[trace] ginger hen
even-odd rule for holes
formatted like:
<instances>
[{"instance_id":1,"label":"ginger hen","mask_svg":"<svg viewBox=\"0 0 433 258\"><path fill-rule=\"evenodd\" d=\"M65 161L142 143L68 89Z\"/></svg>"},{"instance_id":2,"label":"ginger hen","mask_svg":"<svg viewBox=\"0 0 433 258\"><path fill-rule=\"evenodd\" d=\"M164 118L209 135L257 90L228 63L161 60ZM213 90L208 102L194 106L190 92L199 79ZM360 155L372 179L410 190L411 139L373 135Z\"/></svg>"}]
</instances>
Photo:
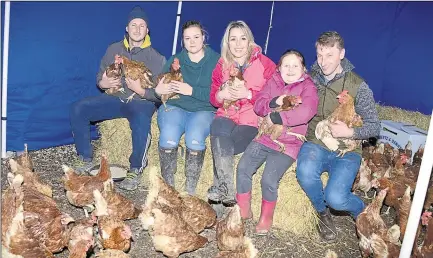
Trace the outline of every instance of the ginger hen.
<instances>
[{"instance_id":1,"label":"ginger hen","mask_svg":"<svg viewBox=\"0 0 433 258\"><path fill-rule=\"evenodd\" d=\"M164 74L159 75L157 81L159 82L163 77L164 79L163 83L166 84L170 83L172 81L176 81L183 82L183 77L181 71L180 62L178 58L174 58L169 72ZM165 108L166 108L166 102L170 99L175 99L180 97L177 93L173 92L173 93L166 94L162 94L161 96L161 100Z\"/></svg>"},{"instance_id":2,"label":"ginger hen","mask_svg":"<svg viewBox=\"0 0 433 258\"><path fill-rule=\"evenodd\" d=\"M349 128L358 127L362 126L363 123L361 117L355 112L354 101L353 97L349 94L347 90L343 90L337 97L339 101L339 105L337 107L327 119L325 119L318 123L315 132L316 137L320 140L332 151L339 151L338 157L342 157L347 152L351 151L361 144L362 140L342 139L337 139L333 137L330 128L330 124L340 121L346 124ZM344 148L341 148L340 144L345 145Z\"/></svg>"},{"instance_id":3,"label":"ginger hen","mask_svg":"<svg viewBox=\"0 0 433 258\"><path fill-rule=\"evenodd\" d=\"M241 81L245 81L244 80L241 70L233 65L230 67L229 74L230 76L228 80L220 86L220 91L223 90L228 87L231 88L238 87ZM235 105L237 101L238 100L230 100L224 99L223 104L223 109L225 110L226 116L227 114L228 116L227 111L231 106L234 106L236 110L237 109L239 108Z\"/></svg>"},{"instance_id":4,"label":"ginger hen","mask_svg":"<svg viewBox=\"0 0 433 258\"><path fill-rule=\"evenodd\" d=\"M96 207L93 213L96 217L98 217L97 221L99 237L100 242L105 249L114 249L121 250L125 252L129 251L131 244L132 233L130 227L121 219L115 216L111 216L109 213L107 204L99 190L95 189L93 193L94 198Z\"/></svg>"},{"instance_id":5,"label":"ginger hen","mask_svg":"<svg viewBox=\"0 0 433 258\"><path fill-rule=\"evenodd\" d=\"M181 211L182 213L182 218L193 228L194 232L199 233L205 229L205 228L209 228L215 225L216 221L216 213L214 209L206 202L198 197L186 194L181 195L182 203Z\"/></svg>"},{"instance_id":6,"label":"ginger hen","mask_svg":"<svg viewBox=\"0 0 433 258\"><path fill-rule=\"evenodd\" d=\"M104 189L104 183L108 183L112 182L111 174L106 156L102 154L101 159L101 163L99 172L96 176L79 175L71 168L65 165L62 166L65 173L64 178L63 176L64 187L66 191L66 196L69 202L73 205L79 207L90 206L94 203L93 192L96 189L102 192Z\"/></svg>"},{"instance_id":7,"label":"ginger hen","mask_svg":"<svg viewBox=\"0 0 433 258\"><path fill-rule=\"evenodd\" d=\"M12 173L8 173L8 181L10 185L2 194L2 222L2 257L21 257L25 258L42 257L47 257L54 258L54 255L45 247L44 243L35 237L31 231L27 230L24 221L25 217L24 206L24 194L23 183L24 179L22 175L13 175Z\"/></svg>"},{"instance_id":8,"label":"ginger hen","mask_svg":"<svg viewBox=\"0 0 433 258\"><path fill-rule=\"evenodd\" d=\"M158 203L152 207L151 212L154 222L150 229L149 234L151 235L154 246L157 251L161 251L165 255L169 257L178 257L181 253L194 251L204 246L208 242L207 238L197 234L193 229L182 217L178 211L163 204Z\"/></svg>"},{"instance_id":9,"label":"ginger hen","mask_svg":"<svg viewBox=\"0 0 433 258\"><path fill-rule=\"evenodd\" d=\"M90 247L94 245L93 227L96 223L96 217L86 217L75 222L75 224L72 228L70 233L68 245L69 254L69 258L87 258L87 252Z\"/></svg>"},{"instance_id":10,"label":"ginger hen","mask_svg":"<svg viewBox=\"0 0 433 258\"><path fill-rule=\"evenodd\" d=\"M245 232L244 223L241 217L240 211L240 207L238 205L234 205L228 215L222 220L218 222L216 228L216 232L217 244L220 251L232 251L243 250L244 246L244 234Z\"/></svg>"},{"instance_id":11,"label":"ginger hen","mask_svg":"<svg viewBox=\"0 0 433 258\"><path fill-rule=\"evenodd\" d=\"M20 174L23 176L24 180L24 185L27 187L32 188L44 195L48 197L52 198L52 189L51 185L42 182L38 174L37 173L32 171L33 169L28 166L28 164L24 163L24 166L14 160L15 159L10 159L9 162L10 168L12 173L16 175L16 174ZM22 158L20 162L23 162Z\"/></svg>"},{"instance_id":12,"label":"ginger hen","mask_svg":"<svg viewBox=\"0 0 433 258\"><path fill-rule=\"evenodd\" d=\"M147 68L145 64L141 62L133 60L128 59L127 57L123 56L116 55L115 58L121 65L122 72L125 77L134 80L140 80L140 84L143 89L153 88L154 86L152 77L152 73L149 68ZM134 93L127 98L127 102L131 101L136 93Z\"/></svg>"},{"instance_id":13,"label":"ginger hen","mask_svg":"<svg viewBox=\"0 0 433 258\"><path fill-rule=\"evenodd\" d=\"M380 215L380 210L383 204L384 199L387 194L388 189L383 189L385 190L381 190L374 200L367 206L361 214L359 214L356 220L356 228L357 234L360 240L359 245L361 252L362 257L368 257L372 252L371 244L373 233L380 237L385 236L387 231L385 223Z\"/></svg>"},{"instance_id":14,"label":"ginger hen","mask_svg":"<svg viewBox=\"0 0 433 258\"><path fill-rule=\"evenodd\" d=\"M28 231L32 232L32 235L45 245L50 252L55 253L62 251L68 244L70 229L67 225L75 220L67 213L61 212L54 200L46 196L31 188L26 188L24 185L24 203L23 207L25 212L24 215L24 219L25 225Z\"/></svg>"},{"instance_id":15,"label":"ginger hen","mask_svg":"<svg viewBox=\"0 0 433 258\"><path fill-rule=\"evenodd\" d=\"M286 126L282 125L276 124L269 125L265 119L261 119L261 120L256 138L257 139L263 135L263 134L270 135L271 140L278 144L280 148L280 152L285 152L285 145L277 140L282 134ZM292 110L302 104L302 100L301 96L295 96L291 95L283 97L283 104L280 106L274 109L275 112L279 112ZM296 137L300 140L304 142L306 140L305 136L297 133L290 132L290 128L287 128L286 134L292 135Z\"/></svg>"},{"instance_id":16,"label":"ginger hen","mask_svg":"<svg viewBox=\"0 0 433 258\"><path fill-rule=\"evenodd\" d=\"M122 61L119 55L116 55L115 57L115 61L110 65L106 68L106 75L108 78L121 79L122 75L122 71L121 66ZM105 90L105 93L109 94L113 94L119 91L124 91L120 84L118 87L114 88L109 88Z\"/></svg>"},{"instance_id":17,"label":"ginger hen","mask_svg":"<svg viewBox=\"0 0 433 258\"><path fill-rule=\"evenodd\" d=\"M106 206L108 215L116 217L122 220L126 220L138 218L139 214L143 211L139 208L135 207L135 204L130 200L114 190L114 186L112 182L106 182L104 185L104 190L101 195L98 201L103 202Z\"/></svg>"}]
</instances>

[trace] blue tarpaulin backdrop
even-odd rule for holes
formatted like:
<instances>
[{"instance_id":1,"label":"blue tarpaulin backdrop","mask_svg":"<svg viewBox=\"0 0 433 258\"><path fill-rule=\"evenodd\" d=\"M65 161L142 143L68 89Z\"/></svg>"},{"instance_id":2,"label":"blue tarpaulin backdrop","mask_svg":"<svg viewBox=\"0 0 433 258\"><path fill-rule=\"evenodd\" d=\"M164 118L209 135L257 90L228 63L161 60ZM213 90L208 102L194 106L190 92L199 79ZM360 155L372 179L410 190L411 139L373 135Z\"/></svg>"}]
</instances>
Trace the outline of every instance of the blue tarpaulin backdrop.
<instances>
[{"instance_id":1,"label":"blue tarpaulin backdrop","mask_svg":"<svg viewBox=\"0 0 433 258\"><path fill-rule=\"evenodd\" d=\"M96 87L95 79L100 60L109 44L122 39L124 33L127 14L137 4L143 7L149 15L152 46L168 58L171 54L178 2L11 2L11 11L7 111L7 150L22 150L25 142L32 150L73 143L69 120L69 108L73 102L87 96L102 94ZM346 43L346 57L356 66L355 70L367 81L374 93L376 101L382 104L430 114L433 106L433 86L430 78L433 72L433 3L427 2L275 2L272 28L270 35L267 55L276 62L283 51L294 47L304 53L308 67L315 61L315 40L320 33L327 30L335 30L341 33ZM216 51L220 51L220 42L226 26L232 20L243 19L250 25L257 43L264 49L269 25L272 2L183 2L180 26L187 20L193 19L201 21L209 33L209 43ZM4 2L2 2L2 17L4 17ZM92 132L96 137L96 130L92 126ZM180 41L176 44L180 50Z\"/></svg>"}]
</instances>

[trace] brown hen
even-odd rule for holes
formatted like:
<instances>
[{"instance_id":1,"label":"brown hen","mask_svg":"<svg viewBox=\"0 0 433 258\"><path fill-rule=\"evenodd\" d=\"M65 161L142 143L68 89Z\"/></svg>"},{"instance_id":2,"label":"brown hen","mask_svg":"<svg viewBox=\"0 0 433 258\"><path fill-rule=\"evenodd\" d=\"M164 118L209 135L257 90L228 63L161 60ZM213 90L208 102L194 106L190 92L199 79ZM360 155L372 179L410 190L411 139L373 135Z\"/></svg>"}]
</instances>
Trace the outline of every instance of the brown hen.
<instances>
[{"instance_id":1,"label":"brown hen","mask_svg":"<svg viewBox=\"0 0 433 258\"><path fill-rule=\"evenodd\" d=\"M109 215L108 205L99 191L94 189L93 194L95 201L95 205L96 207L93 214L98 217L97 224L98 226L99 240L102 245L104 249L114 249L121 250L126 252L130 249L131 243L132 233L130 227L121 219L115 216Z\"/></svg>"},{"instance_id":2,"label":"brown hen","mask_svg":"<svg viewBox=\"0 0 433 258\"><path fill-rule=\"evenodd\" d=\"M339 100L339 104L337 107L328 118L319 122L316 128L315 133L316 137L320 140L332 151L339 151L338 156L342 157L347 152L351 151L355 149L361 144L361 140L345 139L337 139L333 137L330 128L330 124L340 121L346 124L349 128L358 127L362 126L363 123L361 117L355 112L354 101L353 97L349 94L347 90L343 90L337 97ZM344 147L340 146L341 143Z\"/></svg>"},{"instance_id":3,"label":"brown hen","mask_svg":"<svg viewBox=\"0 0 433 258\"><path fill-rule=\"evenodd\" d=\"M2 257L14 257L18 256L26 258L43 257L47 257L54 258L54 255L45 247L44 243L39 241L33 234L32 232L27 230L24 223L24 197L23 186L22 186L24 179L22 175L13 175L12 173L8 173L8 179L10 186L3 192L2 197Z\"/></svg>"},{"instance_id":4,"label":"brown hen","mask_svg":"<svg viewBox=\"0 0 433 258\"><path fill-rule=\"evenodd\" d=\"M65 173L64 178L63 176L64 187L66 191L66 196L69 202L73 205L79 207L90 206L94 203L93 192L96 189L102 192L104 189L104 184L112 182L111 174L106 156L102 154L101 159L101 163L99 172L96 176L79 175L71 168L65 165L62 166Z\"/></svg>"},{"instance_id":5,"label":"brown hen","mask_svg":"<svg viewBox=\"0 0 433 258\"><path fill-rule=\"evenodd\" d=\"M216 221L216 213L214 209L205 201L195 196L185 194L181 196L182 202L181 213L182 211L182 218L193 228L194 232L199 233L205 229L205 228L209 228L215 225Z\"/></svg>"},{"instance_id":6,"label":"brown hen","mask_svg":"<svg viewBox=\"0 0 433 258\"><path fill-rule=\"evenodd\" d=\"M239 205L235 205L224 219L218 222L216 226L216 232L217 244L220 251L232 251L243 250L244 246L244 234L245 232L244 223L241 217Z\"/></svg>"},{"instance_id":7,"label":"brown hen","mask_svg":"<svg viewBox=\"0 0 433 258\"><path fill-rule=\"evenodd\" d=\"M100 201L106 202L108 215L116 217L122 220L126 220L138 218L139 214L143 211L141 209L136 207L134 203L130 200L114 190L113 182L109 182L104 184L104 190L102 193L102 198Z\"/></svg>"},{"instance_id":8,"label":"brown hen","mask_svg":"<svg viewBox=\"0 0 433 258\"><path fill-rule=\"evenodd\" d=\"M96 217L84 218L77 221L75 223L71 230L68 244L69 258L87 258L87 252L90 247L94 245L93 227L96 223Z\"/></svg>"},{"instance_id":9,"label":"brown hen","mask_svg":"<svg viewBox=\"0 0 433 258\"><path fill-rule=\"evenodd\" d=\"M285 152L285 145L277 140L282 134L286 126L282 125L276 124L269 125L266 119L259 119L261 120L256 138L257 139L263 135L263 134L270 135L271 140L273 140L280 148L280 152ZM283 104L280 106L274 109L275 112L279 112L292 110L299 106L302 102L301 96L295 96L291 95L283 97ZM290 128L287 127L286 134L292 135L296 137L300 140L304 142L306 140L305 136L297 133L290 132Z\"/></svg>"},{"instance_id":10,"label":"brown hen","mask_svg":"<svg viewBox=\"0 0 433 258\"><path fill-rule=\"evenodd\" d=\"M361 252L362 257L367 257L372 254L371 241L373 234L375 234L382 238L386 235L387 231L385 223L380 215L380 210L383 204L384 199L387 194L388 188L380 191L376 197L358 216L356 220L356 228L357 234L360 240L359 245Z\"/></svg>"},{"instance_id":11,"label":"brown hen","mask_svg":"<svg viewBox=\"0 0 433 258\"><path fill-rule=\"evenodd\" d=\"M244 237L244 244L242 249L234 251L220 251L215 258L253 258L257 257L258 251L254 246L250 238L246 237Z\"/></svg>"},{"instance_id":12,"label":"brown hen","mask_svg":"<svg viewBox=\"0 0 433 258\"><path fill-rule=\"evenodd\" d=\"M229 78L226 82L221 85L219 90L221 91L228 87L230 88L234 88L238 87L239 84L240 86L240 82L245 80L244 79L241 70L233 65L230 67L229 74ZM239 108L235 105L237 101L238 100L230 100L224 99L223 104L223 108L225 111L226 116L228 115L227 110L232 106L234 106L236 110L237 109Z\"/></svg>"},{"instance_id":13,"label":"brown hen","mask_svg":"<svg viewBox=\"0 0 433 258\"><path fill-rule=\"evenodd\" d=\"M163 77L164 79L163 83L166 84L170 83L172 81L176 81L183 82L183 77L181 71L180 62L178 58L174 58L169 72L164 74L159 75L157 81L159 82ZM179 98L179 95L175 92L167 94L162 94L161 96L161 100L165 108L166 108L166 102L170 99L174 99Z\"/></svg>"},{"instance_id":14,"label":"brown hen","mask_svg":"<svg viewBox=\"0 0 433 258\"><path fill-rule=\"evenodd\" d=\"M142 208L143 212L138 216L141 222L144 230L146 230L154 223L154 219L152 215L152 209L157 203L161 203L170 207L180 212L179 208L182 206L182 200L179 193L171 186L166 183L158 174L158 168L154 166L149 170L149 191L145 203Z\"/></svg>"},{"instance_id":15,"label":"brown hen","mask_svg":"<svg viewBox=\"0 0 433 258\"><path fill-rule=\"evenodd\" d=\"M146 67L146 65L142 62L137 61L128 59L127 57L123 56L116 55L115 57L116 61L118 59L121 65L122 72L125 77L135 81L136 80L140 80L140 84L143 89L153 88L154 84L152 78L152 73L150 69ZM134 93L127 98L127 102L131 101L136 93Z\"/></svg>"},{"instance_id":16,"label":"brown hen","mask_svg":"<svg viewBox=\"0 0 433 258\"><path fill-rule=\"evenodd\" d=\"M116 54L114 63L113 63L106 68L105 73L106 71L106 76L109 78L119 79L120 80L122 76L122 72L121 65L122 60L118 54L117 56ZM114 88L109 88L104 91L108 94L113 94L119 91L124 91L120 84L118 87Z\"/></svg>"},{"instance_id":17,"label":"brown hen","mask_svg":"<svg viewBox=\"0 0 433 258\"><path fill-rule=\"evenodd\" d=\"M9 162L10 168L12 173L16 175L17 174L21 174L24 178L24 186L34 189L44 195L48 197L52 198L52 187L48 184L42 182L40 178L36 172L33 172L27 164L22 165L10 158Z\"/></svg>"},{"instance_id":18,"label":"brown hen","mask_svg":"<svg viewBox=\"0 0 433 258\"><path fill-rule=\"evenodd\" d=\"M154 220L149 232L152 238L153 243L156 250L161 252L168 257L178 257L181 253L194 251L204 246L208 241L206 238L194 232L193 228L183 219L178 211L173 209L166 205L158 203L152 208L151 214Z\"/></svg>"},{"instance_id":19,"label":"brown hen","mask_svg":"<svg viewBox=\"0 0 433 258\"><path fill-rule=\"evenodd\" d=\"M24 185L24 219L27 230L31 232L33 236L45 245L50 252L55 253L62 251L68 245L70 229L67 225L75 220L69 214L61 212L57 206L56 202L52 199L31 188L26 188Z\"/></svg>"}]
</instances>

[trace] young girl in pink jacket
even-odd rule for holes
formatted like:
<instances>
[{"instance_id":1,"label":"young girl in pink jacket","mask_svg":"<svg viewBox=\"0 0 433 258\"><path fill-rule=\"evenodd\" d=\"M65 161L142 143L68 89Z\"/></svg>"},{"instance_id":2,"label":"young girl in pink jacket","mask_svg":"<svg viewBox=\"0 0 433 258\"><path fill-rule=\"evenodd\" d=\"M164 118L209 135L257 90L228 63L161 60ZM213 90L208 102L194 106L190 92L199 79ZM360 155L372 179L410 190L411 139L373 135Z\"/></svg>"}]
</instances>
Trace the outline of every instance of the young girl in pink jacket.
<instances>
[{"instance_id":1,"label":"young girl in pink jacket","mask_svg":"<svg viewBox=\"0 0 433 258\"><path fill-rule=\"evenodd\" d=\"M302 135L306 134L308 122L317 113L318 99L317 90L311 78L306 72L304 57L301 53L295 50L288 50L282 56L277 66L277 70L257 95L254 110L259 116L263 117L263 121L270 125L275 124L284 125L283 133L277 140L286 146L283 153L279 151L280 146L273 142L269 135L263 135L249 144L238 165L236 183L237 192L236 196L237 202L241 209L241 216L245 219L252 218L251 203L252 177L261 165L266 162L264 172L261 180L262 196L261 216L256 229L256 233L263 234L268 232L272 224L274 210L276 205L279 181L296 159L301 146L303 142L295 136L287 134L287 130ZM292 110L277 113L272 110L281 105L283 98L290 95L301 96L302 104Z\"/></svg>"}]
</instances>

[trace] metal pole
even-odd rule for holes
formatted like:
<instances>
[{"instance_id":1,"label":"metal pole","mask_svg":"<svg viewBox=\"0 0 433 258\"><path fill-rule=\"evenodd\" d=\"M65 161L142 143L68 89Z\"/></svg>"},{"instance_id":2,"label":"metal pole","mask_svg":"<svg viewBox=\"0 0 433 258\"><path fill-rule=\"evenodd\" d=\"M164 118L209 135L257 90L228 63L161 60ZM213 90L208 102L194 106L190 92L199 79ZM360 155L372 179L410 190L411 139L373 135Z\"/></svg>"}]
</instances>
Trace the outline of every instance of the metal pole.
<instances>
[{"instance_id":1,"label":"metal pole","mask_svg":"<svg viewBox=\"0 0 433 258\"><path fill-rule=\"evenodd\" d=\"M6 159L6 133L7 111L7 89L8 83L7 85L8 75L8 61L9 39L10 17L10 1L6 1L5 4L4 34L3 53L3 62L2 67L3 65L2 76L2 101L1 106L2 110L1 117L1 157Z\"/></svg>"},{"instance_id":2,"label":"metal pole","mask_svg":"<svg viewBox=\"0 0 433 258\"><path fill-rule=\"evenodd\" d=\"M181 14L182 6L182 1L179 1L178 3L178 7L176 21L176 25L174 37L173 42L172 55L176 54L177 42L179 27Z\"/></svg>"},{"instance_id":3,"label":"metal pole","mask_svg":"<svg viewBox=\"0 0 433 258\"><path fill-rule=\"evenodd\" d=\"M269 41L270 31L272 27L273 14L274 6L274 2L273 0L272 5L270 17L270 19L268 31L266 40L265 45L264 53L267 54L267 50Z\"/></svg>"}]
</instances>

